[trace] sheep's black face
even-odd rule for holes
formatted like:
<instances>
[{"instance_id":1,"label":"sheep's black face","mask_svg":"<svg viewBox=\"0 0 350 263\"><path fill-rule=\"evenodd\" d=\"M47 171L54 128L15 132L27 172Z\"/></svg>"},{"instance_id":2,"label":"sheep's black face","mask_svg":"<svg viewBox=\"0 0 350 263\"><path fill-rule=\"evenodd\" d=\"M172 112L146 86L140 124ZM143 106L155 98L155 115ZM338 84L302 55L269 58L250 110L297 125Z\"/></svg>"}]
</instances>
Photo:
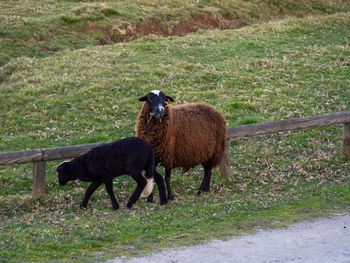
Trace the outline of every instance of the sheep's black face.
<instances>
[{"instance_id":1,"label":"sheep's black face","mask_svg":"<svg viewBox=\"0 0 350 263\"><path fill-rule=\"evenodd\" d=\"M165 103L170 103L174 101L174 99L168 96L162 92L157 90L154 90L150 92L145 96L140 98L139 101L147 101L151 118L155 117L158 120L162 118L164 114L164 111Z\"/></svg>"},{"instance_id":2,"label":"sheep's black face","mask_svg":"<svg viewBox=\"0 0 350 263\"><path fill-rule=\"evenodd\" d=\"M77 176L74 176L74 172L70 168L70 162L64 162L60 164L57 169L58 177L58 178L60 185L64 186L68 181L75 180L77 179Z\"/></svg>"}]
</instances>

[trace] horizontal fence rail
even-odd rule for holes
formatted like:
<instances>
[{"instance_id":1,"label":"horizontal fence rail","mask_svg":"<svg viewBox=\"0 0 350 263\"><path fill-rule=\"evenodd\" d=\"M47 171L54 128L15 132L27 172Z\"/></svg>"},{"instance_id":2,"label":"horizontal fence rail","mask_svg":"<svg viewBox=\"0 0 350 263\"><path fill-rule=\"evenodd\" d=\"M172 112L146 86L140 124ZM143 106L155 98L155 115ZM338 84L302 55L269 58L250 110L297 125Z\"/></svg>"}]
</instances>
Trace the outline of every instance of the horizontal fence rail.
<instances>
[{"instance_id":1,"label":"horizontal fence rail","mask_svg":"<svg viewBox=\"0 0 350 263\"><path fill-rule=\"evenodd\" d=\"M302 129L333 125L344 124L343 137L343 151L345 155L350 156L350 112L339 113L322 115L276 121L261 123L228 127L227 130L227 145L222 163L220 164L219 171L220 175L225 176L229 176L230 172L230 141L237 138L282 132L291 131L298 129ZM33 194L36 195L46 193L45 179L46 173L46 161L60 160L74 158L83 154L91 149L105 143L92 143L73 146L69 146L50 148L25 150L12 152L6 152L0 153L0 166L4 165L8 165L28 163L33 162Z\"/></svg>"},{"instance_id":2,"label":"horizontal fence rail","mask_svg":"<svg viewBox=\"0 0 350 263\"><path fill-rule=\"evenodd\" d=\"M39 149L32 149L30 150L24 150L12 152L8 152L0 153L0 165L8 165L25 163L32 162L42 161L43 155L41 150Z\"/></svg>"},{"instance_id":3,"label":"horizontal fence rail","mask_svg":"<svg viewBox=\"0 0 350 263\"><path fill-rule=\"evenodd\" d=\"M26 163L34 162L58 160L65 159L74 158L83 154L89 150L95 147L104 144L102 143L92 143L90 144L85 144L73 146L58 147L52 148L36 149L26 150L11 152L6 152L0 153L0 166L3 165L21 164Z\"/></svg>"},{"instance_id":4,"label":"horizontal fence rail","mask_svg":"<svg viewBox=\"0 0 350 263\"><path fill-rule=\"evenodd\" d=\"M261 135L274 133L290 131L301 129L312 128L340 124L344 124L343 137L343 153L348 156L350 156L350 112L340 112L342 113L329 114L312 116L300 118L288 119L284 120L253 124L236 126L228 127L227 132L227 146L225 150L224 158L220 165L219 170L220 175L225 176L230 176L230 143L232 139L240 138L243 137Z\"/></svg>"},{"instance_id":5,"label":"horizontal fence rail","mask_svg":"<svg viewBox=\"0 0 350 263\"><path fill-rule=\"evenodd\" d=\"M333 125L346 123L350 121L350 112L342 112L344 113L339 113L322 115L299 118L290 119L261 123L246 125L228 127L227 138L231 139L249 136L261 135L266 134L273 133L290 131L298 129L302 129Z\"/></svg>"}]
</instances>

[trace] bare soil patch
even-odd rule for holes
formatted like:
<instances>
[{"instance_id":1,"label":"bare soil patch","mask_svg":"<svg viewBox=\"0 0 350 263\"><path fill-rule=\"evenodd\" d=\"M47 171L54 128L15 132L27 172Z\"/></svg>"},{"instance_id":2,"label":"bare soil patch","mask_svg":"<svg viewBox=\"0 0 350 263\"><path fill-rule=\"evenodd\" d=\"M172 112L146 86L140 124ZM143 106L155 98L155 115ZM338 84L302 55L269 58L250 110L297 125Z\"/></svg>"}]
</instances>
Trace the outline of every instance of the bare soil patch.
<instances>
[{"instance_id":1,"label":"bare soil patch","mask_svg":"<svg viewBox=\"0 0 350 263\"><path fill-rule=\"evenodd\" d=\"M167 26L165 26L169 19L163 22L158 19L151 18L145 21L140 22L136 25L135 32L139 37L151 35L162 36L182 36L189 33L192 33L200 29L210 30L217 29L223 30L227 29L231 29L240 28L247 25L247 22L241 19L239 19L226 15L219 17L215 15L211 14L205 14L203 15L193 16L183 20L179 21L178 23Z\"/></svg>"},{"instance_id":2,"label":"bare soil patch","mask_svg":"<svg viewBox=\"0 0 350 263\"><path fill-rule=\"evenodd\" d=\"M193 16L175 23L170 23L170 19L166 17L165 21L155 18L150 18L133 25L116 25L104 27L97 26L94 22L90 23L88 26L82 27L76 30L77 33L87 34L93 32L102 32L102 37L98 37L97 39L101 45L113 43L124 42L133 40L147 36L157 36L161 37L174 36L181 36L195 32L200 29L209 30L217 29L222 30L240 28L245 26L248 24L245 20L236 18L228 15L218 16L211 14L202 14L204 15Z\"/></svg>"}]
</instances>

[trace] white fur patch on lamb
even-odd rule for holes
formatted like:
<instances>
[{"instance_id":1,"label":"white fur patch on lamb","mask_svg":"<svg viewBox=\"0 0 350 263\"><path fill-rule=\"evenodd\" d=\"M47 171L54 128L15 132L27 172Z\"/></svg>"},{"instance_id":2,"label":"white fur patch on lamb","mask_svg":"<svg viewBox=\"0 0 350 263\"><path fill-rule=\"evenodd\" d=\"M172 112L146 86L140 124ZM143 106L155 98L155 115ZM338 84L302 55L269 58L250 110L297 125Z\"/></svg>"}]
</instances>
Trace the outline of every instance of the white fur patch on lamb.
<instances>
[{"instance_id":1,"label":"white fur patch on lamb","mask_svg":"<svg viewBox=\"0 0 350 263\"><path fill-rule=\"evenodd\" d=\"M146 198L151 194L153 190L154 182L153 178L149 179L147 179L147 183L143 191L140 196L142 198Z\"/></svg>"}]
</instances>

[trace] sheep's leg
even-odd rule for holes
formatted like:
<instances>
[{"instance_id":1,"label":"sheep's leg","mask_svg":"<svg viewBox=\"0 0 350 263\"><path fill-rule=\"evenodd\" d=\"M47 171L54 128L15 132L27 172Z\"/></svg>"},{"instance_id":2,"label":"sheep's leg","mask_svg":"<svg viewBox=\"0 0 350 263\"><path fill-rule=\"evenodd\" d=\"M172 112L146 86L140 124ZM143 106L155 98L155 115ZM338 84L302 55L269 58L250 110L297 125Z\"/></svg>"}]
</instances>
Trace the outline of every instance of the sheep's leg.
<instances>
[{"instance_id":1,"label":"sheep's leg","mask_svg":"<svg viewBox=\"0 0 350 263\"><path fill-rule=\"evenodd\" d=\"M204 193L205 192L209 192L210 190L210 184L212 168L207 166L204 166L204 177L200 187L197 193L197 195L201 195L203 190Z\"/></svg>"},{"instance_id":2,"label":"sheep's leg","mask_svg":"<svg viewBox=\"0 0 350 263\"><path fill-rule=\"evenodd\" d=\"M92 182L87 189L83 200L81 204L80 203L80 208L86 208L88 203L89 199L94 192L102 183L103 182L99 181L97 182Z\"/></svg>"},{"instance_id":3,"label":"sheep's leg","mask_svg":"<svg viewBox=\"0 0 350 263\"><path fill-rule=\"evenodd\" d=\"M109 180L104 182L107 193L108 193L111 200L113 210L117 210L119 207L119 206L116 200L113 190L113 185L112 180Z\"/></svg>"},{"instance_id":4,"label":"sheep's leg","mask_svg":"<svg viewBox=\"0 0 350 263\"><path fill-rule=\"evenodd\" d=\"M165 168L165 180L167 188L168 196L168 200L174 200L174 198L172 194L170 183L171 177L171 169L167 168Z\"/></svg>"},{"instance_id":5,"label":"sheep's leg","mask_svg":"<svg viewBox=\"0 0 350 263\"><path fill-rule=\"evenodd\" d=\"M129 199L127 203L127 207L130 208L135 204L145 187L147 183L147 180L143 177L141 173L140 173L136 175L131 175L131 176L137 183L137 185L133 193Z\"/></svg>"},{"instance_id":6,"label":"sheep's leg","mask_svg":"<svg viewBox=\"0 0 350 263\"><path fill-rule=\"evenodd\" d=\"M163 177L156 171L155 170L154 179L157 185L159 193L160 199L160 203L161 205L165 205L168 201L167 197L166 196L165 186Z\"/></svg>"},{"instance_id":7,"label":"sheep's leg","mask_svg":"<svg viewBox=\"0 0 350 263\"><path fill-rule=\"evenodd\" d=\"M154 200L154 196L152 192L147 198L147 202L153 202Z\"/></svg>"}]
</instances>

